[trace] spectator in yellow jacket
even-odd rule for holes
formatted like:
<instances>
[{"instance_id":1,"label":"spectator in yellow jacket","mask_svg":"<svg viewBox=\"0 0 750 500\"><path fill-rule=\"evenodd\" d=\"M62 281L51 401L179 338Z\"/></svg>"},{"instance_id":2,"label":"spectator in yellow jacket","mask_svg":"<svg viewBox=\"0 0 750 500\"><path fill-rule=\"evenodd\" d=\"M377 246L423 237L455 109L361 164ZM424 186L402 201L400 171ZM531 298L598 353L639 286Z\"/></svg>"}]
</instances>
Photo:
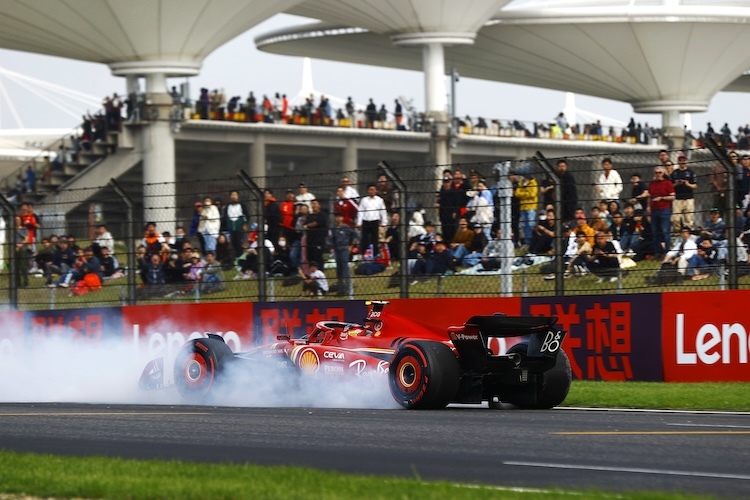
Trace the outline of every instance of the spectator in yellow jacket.
<instances>
[{"instance_id":1,"label":"spectator in yellow jacket","mask_svg":"<svg viewBox=\"0 0 750 500\"><path fill-rule=\"evenodd\" d=\"M520 174L519 180L514 190L514 196L519 200L520 217L521 233L523 237L523 243L529 245L531 241L536 224L539 191L537 182L535 178L529 174Z\"/></svg>"}]
</instances>

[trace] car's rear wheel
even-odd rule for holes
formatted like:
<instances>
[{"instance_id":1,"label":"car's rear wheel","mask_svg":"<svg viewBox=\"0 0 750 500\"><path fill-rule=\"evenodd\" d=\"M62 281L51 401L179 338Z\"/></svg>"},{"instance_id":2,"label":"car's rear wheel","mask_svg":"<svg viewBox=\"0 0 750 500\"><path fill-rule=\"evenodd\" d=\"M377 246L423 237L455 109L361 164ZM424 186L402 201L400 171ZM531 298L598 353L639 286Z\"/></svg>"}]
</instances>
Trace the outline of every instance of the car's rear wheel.
<instances>
[{"instance_id":1,"label":"car's rear wheel","mask_svg":"<svg viewBox=\"0 0 750 500\"><path fill-rule=\"evenodd\" d=\"M232 351L222 340L213 338L202 338L189 341L179 350L174 367L174 377L177 388L182 396L192 401L198 402L208 396L226 366L234 357Z\"/></svg>"},{"instance_id":2,"label":"car's rear wheel","mask_svg":"<svg viewBox=\"0 0 750 500\"><path fill-rule=\"evenodd\" d=\"M408 409L430 409L443 408L456 397L460 379L459 364L452 350L443 343L428 341L414 341L403 344L395 354L389 369L389 385L394 399L402 406Z\"/></svg>"},{"instance_id":3,"label":"car's rear wheel","mask_svg":"<svg viewBox=\"0 0 750 500\"><path fill-rule=\"evenodd\" d=\"M572 381L572 372L569 359L564 350L560 349L556 357L556 362L554 367L538 375L535 382L531 382L521 388L516 388L508 398L506 402L522 408L537 409L548 409L559 405L564 401L569 391ZM513 346L508 350L508 354L516 353L527 357L528 343L520 343Z\"/></svg>"}]
</instances>

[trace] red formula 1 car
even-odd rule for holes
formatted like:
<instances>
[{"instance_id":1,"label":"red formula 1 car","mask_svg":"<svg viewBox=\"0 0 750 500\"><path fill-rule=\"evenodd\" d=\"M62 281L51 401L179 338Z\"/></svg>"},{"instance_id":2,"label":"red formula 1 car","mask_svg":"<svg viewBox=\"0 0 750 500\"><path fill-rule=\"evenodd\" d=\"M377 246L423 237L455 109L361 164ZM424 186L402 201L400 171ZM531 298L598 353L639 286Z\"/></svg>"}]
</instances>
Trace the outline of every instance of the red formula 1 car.
<instances>
[{"instance_id":1,"label":"red formula 1 car","mask_svg":"<svg viewBox=\"0 0 750 500\"><path fill-rule=\"evenodd\" d=\"M304 337L295 340L284 334L274 343L235 353L217 335L191 340L182 347L175 359L173 372L165 372L163 358L151 361L144 370L140 382L141 388L151 390L174 384L183 396L194 401L222 388L221 379L232 376L239 367L252 372L253 367L264 365L285 375L320 377L353 377L370 375L386 377L393 397L401 406L410 409L444 408L449 403L481 403L487 400L493 407L503 402L526 408L550 408L562 403L568 392L572 377L570 363L562 347L566 332L555 327L556 318L541 317L473 316L460 326L452 326L442 332L432 331L404 317L385 315L386 301L371 301L364 324L322 320ZM490 337L523 337L503 355L495 355L487 348Z\"/></svg>"}]
</instances>

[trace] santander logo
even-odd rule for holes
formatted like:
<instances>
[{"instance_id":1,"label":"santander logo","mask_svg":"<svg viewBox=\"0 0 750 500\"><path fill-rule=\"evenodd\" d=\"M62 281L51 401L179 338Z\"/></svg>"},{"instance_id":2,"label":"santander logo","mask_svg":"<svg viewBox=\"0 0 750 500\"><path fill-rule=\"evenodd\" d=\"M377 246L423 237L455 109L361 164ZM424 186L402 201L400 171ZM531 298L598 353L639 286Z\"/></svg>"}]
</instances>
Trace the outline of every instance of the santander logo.
<instances>
[{"instance_id":1,"label":"santander logo","mask_svg":"<svg viewBox=\"0 0 750 500\"><path fill-rule=\"evenodd\" d=\"M700 364L711 365L719 363L727 365L736 362L740 364L747 364L750 342L750 335L744 326L739 323L723 323L718 326L711 323L703 324L695 334L686 335L684 314L675 314L676 353L678 365L696 365Z\"/></svg>"}]
</instances>

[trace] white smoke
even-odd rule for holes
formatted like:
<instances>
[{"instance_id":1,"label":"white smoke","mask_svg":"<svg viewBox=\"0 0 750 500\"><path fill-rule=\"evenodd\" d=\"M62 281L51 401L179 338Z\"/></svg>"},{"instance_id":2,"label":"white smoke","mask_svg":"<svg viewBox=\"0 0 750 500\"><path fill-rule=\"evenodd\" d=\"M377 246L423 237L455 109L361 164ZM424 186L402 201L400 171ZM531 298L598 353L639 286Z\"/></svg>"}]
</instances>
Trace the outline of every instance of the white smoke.
<instances>
[{"instance_id":1,"label":"white smoke","mask_svg":"<svg viewBox=\"0 0 750 500\"><path fill-rule=\"evenodd\" d=\"M143 403L148 401L138 388L138 379L147 359L124 342L89 343L62 335L36 338L19 349L17 343L13 348L11 357L6 349L0 363L0 402L69 402L92 403Z\"/></svg>"},{"instance_id":2,"label":"white smoke","mask_svg":"<svg viewBox=\"0 0 750 500\"><path fill-rule=\"evenodd\" d=\"M266 407L364 408L373 409L391 409L399 407L390 393L387 374L358 376L352 375L333 376L329 375L311 375L286 371L281 371L272 364L261 365L245 361L239 361L228 366L224 373L221 381L209 401L213 404L233 406Z\"/></svg>"},{"instance_id":3,"label":"white smoke","mask_svg":"<svg viewBox=\"0 0 750 500\"><path fill-rule=\"evenodd\" d=\"M392 408L399 407L390 394L387 374L355 376L298 375L280 370L272 362L267 366L241 361L228 364L217 384L213 387L211 397L199 402L183 398L174 386L163 389L147 391L139 389L139 380L146 364L156 356L152 346L144 346L130 338L93 342L71 334L62 326L58 332L48 331L46 335L23 335L23 319L16 324L6 318L0 325L0 364L0 402L67 402L101 404L206 404L227 406L268 407ZM182 342L203 334L192 332L187 335L177 336L160 346L168 379L172 380L173 360ZM157 327L161 332L177 332L166 320Z\"/></svg>"}]
</instances>

